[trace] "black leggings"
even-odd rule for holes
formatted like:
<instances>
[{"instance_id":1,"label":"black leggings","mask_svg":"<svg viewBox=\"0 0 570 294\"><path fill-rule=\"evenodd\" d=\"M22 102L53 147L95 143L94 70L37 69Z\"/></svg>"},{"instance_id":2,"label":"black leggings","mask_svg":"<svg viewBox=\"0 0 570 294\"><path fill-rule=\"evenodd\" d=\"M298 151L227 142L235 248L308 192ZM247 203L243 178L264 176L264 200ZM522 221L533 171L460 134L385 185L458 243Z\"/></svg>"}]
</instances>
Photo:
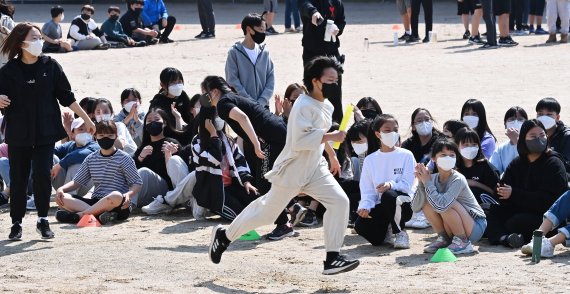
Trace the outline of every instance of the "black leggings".
<instances>
[{"instance_id":1,"label":"black leggings","mask_svg":"<svg viewBox=\"0 0 570 294\"><path fill-rule=\"evenodd\" d=\"M490 243L494 245L500 244L500 237L513 233L522 234L526 243L531 240L533 231L541 225L543 218L542 214L523 212L519 212L515 209L503 206L493 206L487 218L488 224L486 231L486 235Z\"/></svg>"},{"instance_id":2,"label":"black leggings","mask_svg":"<svg viewBox=\"0 0 570 294\"><path fill-rule=\"evenodd\" d=\"M165 27L162 26L162 19L159 20L159 29L161 30L165 29L164 30L161 34L159 31L160 35L160 40L165 41L167 40L175 26L176 22L176 18L172 16L168 16L167 21L167 26Z\"/></svg>"},{"instance_id":3,"label":"black leggings","mask_svg":"<svg viewBox=\"0 0 570 294\"><path fill-rule=\"evenodd\" d=\"M495 16L493 10L493 0L481 0L483 12L483 17L486 25L487 35L487 42L492 45L497 45L496 35L496 31Z\"/></svg>"},{"instance_id":4,"label":"black leggings","mask_svg":"<svg viewBox=\"0 0 570 294\"><path fill-rule=\"evenodd\" d=\"M511 3L511 12L509 19L509 26L510 30L515 30L515 23L516 25L516 29L518 30L522 30L523 8L523 0L512 0Z\"/></svg>"},{"instance_id":5,"label":"black leggings","mask_svg":"<svg viewBox=\"0 0 570 294\"><path fill-rule=\"evenodd\" d=\"M420 5L423 6L426 31L425 37L427 37L429 33L428 32L432 31L433 23L433 0L411 0L411 9L412 11L411 16L411 20L412 36L419 38L418 26L420 10Z\"/></svg>"}]
</instances>

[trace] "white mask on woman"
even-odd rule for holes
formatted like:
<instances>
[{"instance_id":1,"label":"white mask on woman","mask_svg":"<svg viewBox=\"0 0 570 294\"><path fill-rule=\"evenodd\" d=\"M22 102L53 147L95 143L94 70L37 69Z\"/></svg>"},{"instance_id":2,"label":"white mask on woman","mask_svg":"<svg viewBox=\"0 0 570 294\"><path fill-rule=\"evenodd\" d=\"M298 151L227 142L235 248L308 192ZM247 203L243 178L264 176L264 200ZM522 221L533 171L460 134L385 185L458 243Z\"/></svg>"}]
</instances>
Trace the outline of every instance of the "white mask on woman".
<instances>
[{"instance_id":1,"label":"white mask on woman","mask_svg":"<svg viewBox=\"0 0 570 294\"><path fill-rule=\"evenodd\" d=\"M415 125L416 131L420 136L426 136L432 134L433 126L433 125L431 121L424 121L426 122L422 122Z\"/></svg>"},{"instance_id":2,"label":"white mask on woman","mask_svg":"<svg viewBox=\"0 0 570 294\"><path fill-rule=\"evenodd\" d=\"M134 105L137 105L137 113L142 113L142 108L141 110L140 104L137 103L139 102L133 101L126 103L123 108L128 113L130 113L132 109L133 106L134 108Z\"/></svg>"},{"instance_id":3,"label":"white mask on woman","mask_svg":"<svg viewBox=\"0 0 570 294\"><path fill-rule=\"evenodd\" d=\"M112 115L110 114L103 114L99 115L96 115L96 121L98 122L111 120L112 119Z\"/></svg>"},{"instance_id":4,"label":"white mask on woman","mask_svg":"<svg viewBox=\"0 0 570 294\"><path fill-rule=\"evenodd\" d=\"M79 145L84 146L93 141L93 136L89 133L80 133L76 135L75 136L75 142Z\"/></svg>"},{"instance_id":5,"label":"white mask on woman","mask_svg":"<svg viewBox=\"0 0 570 294\"><path fill-rule=\"evenodd\" d=\"M42 52L44 41L42 40L37 40L33 41L23 41L29 46L24 48L21 48L26 51L32 55L36 57L40 56Z\"/></svg>"},{"instance_id":6,"label":"white mask on woman","mask_svg":"<svg viewBox=\"0 0 570 294\"><path fill-rule=\"evenodd\" d=\"M169 86L168 89L169 94L173 95L173 96L177 97L181 95L184 89L184 84L180 84L182 83L178 84L174 84Z\"/></svg>"},{"instance_id":7,"label":"white mask on woman","mask_svg":"<svg viewBox=\"0 0 570 294\"><path fill-rule=\"evenodd\" d=\"M366 153L368 149L368 144L366 143L352 143L352 147L353 147L355 153L360 156Z\"/></svg>"},{"instance_id":8,"label":"white mask on woman","mask_svg":"<svg viewBox=\"0 0 570 294\"><path fill-rule=\"evenodd\" d=\"M217 131L221 131L224 127L225 125L225 121L222 119L218 117L217 116L214 120L214 124L215 128Z\"/></svg>"},{"instance_id":9,"label":"white mask on woman","mask_svg":"<svg viewBox=\"0 0 570 294\"><path fill-rule=\"evenodd\" d=\"M385 145L390 148L393 148L398 142L399 138L399 134L396 132L385 133L381 132L380 135L381 142Z\"/></svg>"},{"instance_id":10,"label":"white mask on woman","mask_svg":"<svg viewBox=\"0 0 570 294\"><path fill-rule=\"evenodd\" d=\"M523 123L522 121L514 120L516 121L511 121L506 123L506 127L507 129L511 129L512 128L518 130L516 131L520 131L521 128Z\"/></svg>"},{"instance_id":11,"label":"white mask on woman","mask_svg":"<svg viewBox=\"0 0 570 294\"><path fill-rule=\"evenodd\" d=\"M442 169L444 171L448 171L454 168L456 163L456 159L455 157L447 156L443 156L436 159L438 160L436 161L438 168Z\"/></svg>"},{"instance_id":12,"label":"white mask on woman","mask_svg":"<svg viewBox=\"0 0 570 294\"><path fill-rule=\"evenodd\" d=\"M463 121L472 129L474 129L478 126L479 122L479 117L477 116L467 115L463 117Z\"/></svg>"},{"instance_id":13,"label":"white mask on woman","mask_svg":"<svg viewBox=\"0 0 570 294\"><path fill-rule=\"evenodd\" d=\"M477 155L479 151L479 147L475 146L471 147L465 147L460 149L460 152L463 157L469 160L473 160Z\"/></svg>"}]
</instances>

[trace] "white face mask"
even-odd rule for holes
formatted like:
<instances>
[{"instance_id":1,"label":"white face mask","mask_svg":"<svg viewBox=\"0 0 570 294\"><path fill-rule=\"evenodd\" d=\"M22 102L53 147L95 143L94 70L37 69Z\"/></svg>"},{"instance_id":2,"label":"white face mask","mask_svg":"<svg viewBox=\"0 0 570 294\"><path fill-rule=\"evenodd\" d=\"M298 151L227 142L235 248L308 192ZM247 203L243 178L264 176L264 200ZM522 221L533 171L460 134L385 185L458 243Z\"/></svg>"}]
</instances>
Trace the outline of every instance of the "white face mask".
<instances>
[{"instance_id":1,"label":"white face mask","mask_svg":"<svg viewBox=\"0 0 570 294\"><path fill-rule=\"evenodd\" d=\"M478 116L474 116L468 115L463 117L463 121L472 129L475 129L478 125L479 121L479 117Z\"/></svg>"},{"instance_id":2,"label":"white face mask","mask_svg":"<svg viewBox=\"0 0 570 294\"><path fill-rule=\"evenodd\" d=\"M217 131L221 131L224 127L225 125L225 121L218 117L216 117L214 121L214 127L215 127Z\"/></svg>"},{"instance_id":3,"label":"white face mask","mask_svg":"<svg viewBox=\"0 0 570 294\"><path fill-rule=\"evenodd\" d=\"M36 57L40 56L42 52L44 41L42 40L36 40L34 41L24 41L24 43L28 44L28 47L22 49L26 51L32 55Z\"/></svg>"},{"instance_id":4,"label":"white face mask","mask_svg":"<svg viewBox=\"0 0 570 294\"><path fill-rule=\"evenodd\" d=\"M93 136L89 133L80 133L76 135L75 136L75 142L79 145L84 146L93 141Z\"/></svg>"},{"instance_id":5,"label":"white face mask","mask_svg":"<svg viewBox=\"0 0 570 294\"><path fill-rule=\"evenodd\" d=\"M96 121L98 122L110 120L112 119L112 115L110 114L104 114L100 115L96 115Z\"/></svg>"},{"instance_id":6,"label":"white face mask","mask_svg":"<svg viewBox=\"0 0 570 294\"><path fill-rule=\"evenodd\" d=\"M439 157L436 162L438 167L444 171L448 171L454 168L456 163L456 157L444 156L443 157Z\"/></svg>"},{"instance_id":7,"label":"white face mask","mask_svg":"<svg viewBox=\"0 0 570 294\"><path fill-rule=\"evenodd\" d=\"M136 101L132 101L127 103L123 107L127 113L130 113L132 109L132 107L136 104L138 107L137 112L139 113L141 112L140 107L140 106Z\"/></svg>"},{"instance_id":8,"label":"white face mask","mask_svg":"<svg viewBox=\"0 0 570 294\"><path fill-rule=\"evenodd\" d=\"M556 122L556 120L555 119L551 117L546 115L542 115L542 116L537 117L537 121L538 119L544 126L546 130L548 130L555 126Z\"/></svg>"},{"instance_id":9,"label":"white face mask","mask_svg":"<svg viewBox=\"0 0 570 294\"><path fill-rule=\"evenodd\" d=\"M475 146L473 147L465 147L460 150L461 155L465 158L469 160L473 160L477 155L479 151L479 147L475 147Z\"/></svg>"},{"instance_id":10,"label":"white face mask","mask_svg":"<svg viewBox=\"0 0 570 294\"><path fill-rule=\"evenodd\" d=\"M511 129L512 128L518 130L516 131L520 131L521 128L523 123L524 122L516 120L514 121L508 122L506 123L506 127L507 129Z\"/></svg>"},{"instance_id":11,"label":"white face mask","mask_svg":"<svg viewBox=\"0 0 570 294\"><path fill-rule=\"evenodd\" d=\"M173 95L173 96L177 97L181 95L183 90L184 90L184 84L173 84L168 87L168 90L169 94Z\"/></svg>"},{"instance_id":12,"label":"white face mask","mask_svg":"<svg viewBox=\"0 0 570 294\"><path fill-rule=\"evenodd\" d=\"M416 131L420 136L426 136L432 134L433 126L433 125L431 121L427 121L425 122L419 123L415 125Z\"/></svg>"},{"instance_id":13,"label":"white face mask","mask_svg":"<svg viewBox=\"0 0 570 294\"><path fill-rule=\"evenodd\" d=\"M358 155L362 155L366 153L368 149L368 144L366 143L352 143L352 148L353 146L354 152Z\"/></svg>"},{"instance_id":14,"label":"white face mask","mask_svg":"<svg viewBox=\"0 0 570 294\"><path fill-rule=\"evenodd\" d=\"M397 143L399 139L399 135L397 132L383 133L381 131L380 136L381 142L385 145L390 148L393 148Z\"/></svg>"},{"instance_id":15,"label":"white face mask","mask_svg":"<svg viewBox=\"0 0 570 294\"><path fill-rule=\"evenodd\" d=\"M63 13L61 16L61 20L59 21L63 21L65 17L65 16Z\"/></svg>"}]
</instances>

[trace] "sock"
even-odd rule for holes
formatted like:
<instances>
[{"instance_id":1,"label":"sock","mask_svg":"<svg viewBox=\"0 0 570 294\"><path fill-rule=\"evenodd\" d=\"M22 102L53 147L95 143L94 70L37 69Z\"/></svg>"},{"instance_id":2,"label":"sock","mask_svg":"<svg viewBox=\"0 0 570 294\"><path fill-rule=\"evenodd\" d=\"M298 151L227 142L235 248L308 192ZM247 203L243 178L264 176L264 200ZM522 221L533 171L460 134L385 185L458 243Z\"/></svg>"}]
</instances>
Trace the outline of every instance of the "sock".
<instances>
[{"instance_id":1,"label":"sock","mask_svg":"<svg viewBox=\"0 0 570 294\"><path fill-rule=\"evenodd\" d=\"M42 219L43 220L46 220L47 222L48 218L46 217L38 217L37 223L40 223Z\"/></svg>"},{"instance_id":2,"label":"sock","mask_svg":"<svg viewBox=\"0 0 570 294\"><path fill-rule=\"evenodd\" d=\"M339 255L339 252L327 252L326 255L326 261L324 262L328 263L332 263Z\"/></svg>"},{"instance_id":3,"label":"sock","mask_svg":"<svg viewBox=\"0 0 570 294\"><path fill-rule=\"evenodd\" d=\"M465 243L469 242L469 241L466 235L456 235L457 237Z\"/></svg>"},{"instance_id":4,"label":"sock","mask_svg":"<svg viewBox=\"0 0 570 294\"><path fill-rule=\"evenodd\" d=\"M221 232L220 241L224 242L223 243L229 244L232 242L227 238L226 234L226 230L224 229L222 229Z\"/></svg>"},{"instance_id":5,"label":"sock","mask_svg":"<svg viewBox=\"0 0 570 294\"><path fill-rule=\"evenodd\" d=\"M537 29L540 29L541 27L541 25L537 25Z\"/></svg>"},{"instance_id":6,"label":"sock","mask_svg":"<svg viewBox=\"0 0 570 294\"><path fill-rule=\"evenodd\" d=\"M411 30L406 30L405 33L409 35L411 35Z\"/></svg>"}]
</instances>

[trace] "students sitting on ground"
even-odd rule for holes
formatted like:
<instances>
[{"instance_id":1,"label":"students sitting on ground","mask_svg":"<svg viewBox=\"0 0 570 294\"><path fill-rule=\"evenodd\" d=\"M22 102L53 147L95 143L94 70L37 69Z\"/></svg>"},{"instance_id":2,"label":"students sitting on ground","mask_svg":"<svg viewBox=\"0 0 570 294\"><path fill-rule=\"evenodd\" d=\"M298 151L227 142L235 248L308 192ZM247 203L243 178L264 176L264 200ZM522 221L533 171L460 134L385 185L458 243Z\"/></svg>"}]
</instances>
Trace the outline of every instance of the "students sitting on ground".
<instances>
[{"instance_id":1,"label":"students sitting on ground","mask_svg":"<svg viewBox=\"0 0 570 294\"><path fill-rule=\"evenodd\" d=\"M127 11L119 20L126 35L130 37L137 42L145 41L146 45L153 45L158 43L158 32L147 28L145 28L141 15L144 5L144 0L127 0Z\"/></svg>"},{"instance_id":2,"label":"students sitting on ground","mask_svg":"<svg viewBox=\"0 0 570 294\"><path fill-rule=\"evenodd\" d=\"M101 31L105 34L107 41L113 45L117 48L134 47L139 47L146 46L146 41L139 41L137 42L130 37L124 33L123 28L119 20L121 12L119 7L115 6L111 6L108 10L108 19L103 23L101 27Z\"/></svg>"},{"instance_id":3,"label":"students sitting on ground","mask_svg":"<svg viewBox=\"0 0 570 294\"><path fill-rule=\"evenodd\" d=\"M51 15L52 19L43 25L41 30L42 36L45 42L44 43L42 51L45 53L64 53L73 51L70 40L63 39L62 30L60 23L64 20L64 9L60 6L55 6L51 8Z\"/></svg>"},{"instance_id":4,"label":"students sitting on ground","mask_svg":"<svg viewBox=\"0 0 570 294\"><path fill-rule=\"evenodd\" d=\"M68 35L68 38L72 40L72 46L76 47L79 50L85 50L100 49L105 50L110 48L110 44L108 44L103 32L98 27L96 23L92 18L95 13L94 7L90 5L84 5L81 10L81 14L72 20Z\"/></svg>"},{"instance_id":5,"label":"students sitting on ground","mask_svg":"<svg viewBox=\"0 0 570 294\"><path fill-rule=\"evenodd\" d=\"M146 28L148 28L157 32L160 43L171 43L175 41L169 39L169 37L176 24L176 18L168 14L165 3L161 0L145 0L143 10L141 14L143 22ZM164 31L161 33L162 29Z\"/></svg>"},{"instance_id":6,"label":"students sitting on ground","mask_svg":"<svg viewBox=\"0 0 570 294\"><path fill-rule=\"evenodd\" d=\"M115 147L126 152L128 154L132 156L137 149L137 146L129 132L126 126L121 122L116 122L116 127L118 131L118 137L115 143ZM96 123L105 120L113 120L114 116L114 113L111 102L105 98L100 98L96 101L94 113Z\"/></svg>"},{"instance_id":7,"label":"students sitting on ground","mask_svg":"<svg viewBox=\"0 0 570 294\"><path fill-rule=\"evenodd\" d=\"M137 172L133 159L126 153L114 147L114 141L118 138L116 124L112 121L107 120L97 123L95 137L102 150L93 153L86 158L73 180L57 190L55 200L60 209L56 213L56 220L65 223L77 223L85 215L95 215L103 225L116 220L120 221L129 218L131 210L131 202L135 200L142 184L142 180ZM86 198L69 194L69 192L91 183L95 186L91 198Z\"/></svg>"},{"instance_id":8,"label":"students sitting on ground","mask_svg":"<svg viewBox=\"0 0 570 294\"><path fill-rule=\"evenodd\" d=\"M122 122L127 128L138 148L141 145L144 125L143 121L146 114L141 105L142 101L141 95L139 91L133 88L128 88L122 91L120 98L122 108L114 118L115 122Z\"/></svg>"},{"instance_id":9,"label":"students sitting on ground","mask_svg":"<svg viewBox=\"0 0 570 294\"><path fill-rule=\"evenodd\" d=\"M504 118L505 134L509 140L501 144L494 152L490 159L490 163L498 170L499 174L503 174L506 169L512 160L518 156L517 145L520 129L524 121L528 119L526 111L520 107L516 106L512 106L505 114Z\"/></svg>"}]
</instances>

